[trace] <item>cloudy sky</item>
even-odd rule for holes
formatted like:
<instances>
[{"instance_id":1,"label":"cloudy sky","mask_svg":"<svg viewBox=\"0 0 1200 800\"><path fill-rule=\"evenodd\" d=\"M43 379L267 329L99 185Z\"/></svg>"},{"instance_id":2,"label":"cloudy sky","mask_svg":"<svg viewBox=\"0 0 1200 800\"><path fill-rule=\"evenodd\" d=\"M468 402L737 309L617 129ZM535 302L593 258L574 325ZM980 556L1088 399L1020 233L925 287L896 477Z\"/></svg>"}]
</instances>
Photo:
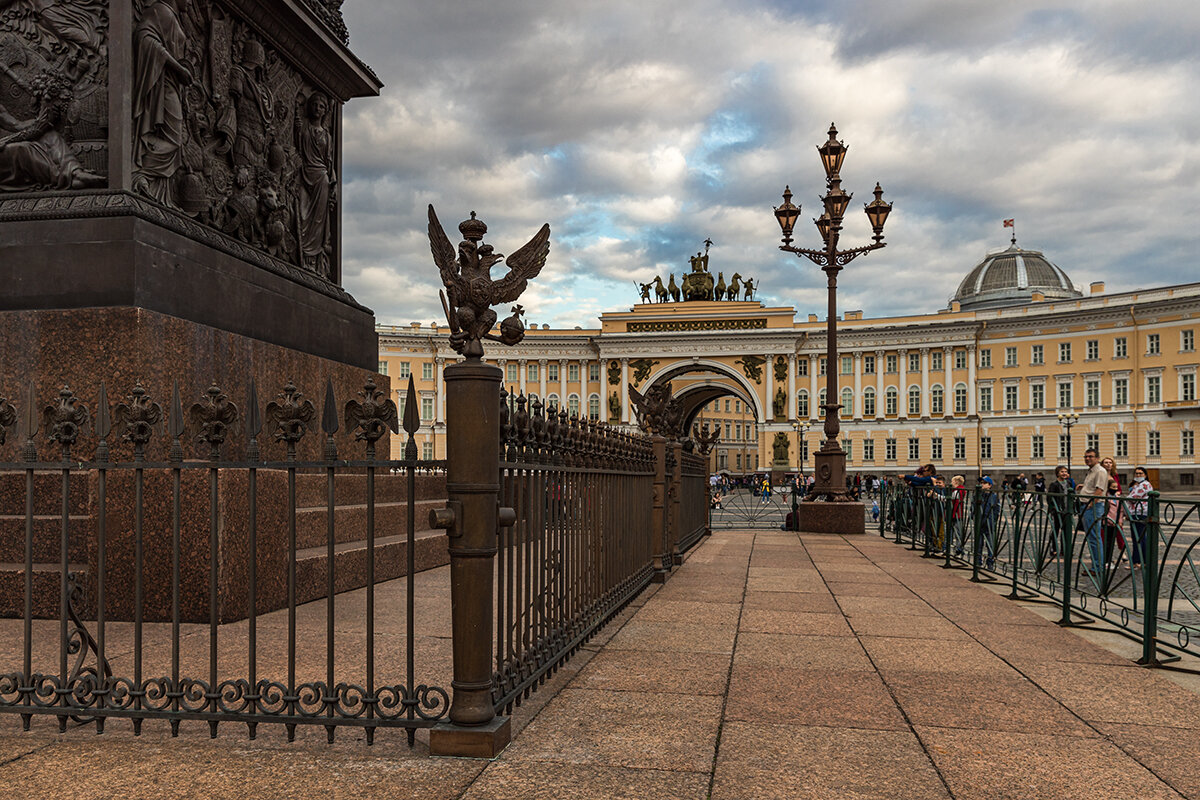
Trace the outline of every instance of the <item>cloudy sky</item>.
<instances>
[{"instance_id":1,"label":"cloudy sky","mask_svg":"<svg viewBox=\"0 0 1200 800\"><path fill-rule=\"evenodd\" d=\"M869 241L863 206L877 180L896 207L887 225L888 248L859 259L841 275L841 309L863 309L868 317L943 308L963 276L987 251L1008 245L1002 219L1015 217L1020 245L1042 250L1080 285L1103 279L1111 290L1198 280L1200 189L1200 4L1192 0L1031 2L1024 0L845 0L541 1L349 0L344 7L355 51L386 83L381 98L354 100L346 109L343 177L345 285L386 324L439 320L438 281L427 244L424 207L432 201L449 233L473 209L488 223L496 250L511 253L547 221L553 230L550 262L523 299L529 322L592 327L601 311L627 309L636 299L633 282L688 269L687 259L712 238L711 269L757 278L767 303L793 305L801 316L824 309L823 277L809 264L777 250L779 230L771 212L787 182L804 208L798 239L814 247L820 238L810 221L824 187L816 149L833 120L850 149L843 170L844 188L856 194L844 241L849 245Z\"/></svg>"}]
</instances>

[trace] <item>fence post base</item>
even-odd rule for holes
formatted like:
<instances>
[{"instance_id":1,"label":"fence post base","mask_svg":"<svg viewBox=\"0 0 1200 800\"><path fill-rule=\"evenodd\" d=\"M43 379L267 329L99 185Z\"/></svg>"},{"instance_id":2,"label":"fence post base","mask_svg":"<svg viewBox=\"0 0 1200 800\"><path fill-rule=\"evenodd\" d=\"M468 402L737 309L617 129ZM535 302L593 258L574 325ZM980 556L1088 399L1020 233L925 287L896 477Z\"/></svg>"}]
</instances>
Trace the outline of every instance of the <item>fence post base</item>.
<instances>
[{"instance_id":1,"label":"fence post base","mask_svg":"<svg viewBox=\"0 0 1200 800\"><path fill-rule=\"evenodd\" d=\"M430 753L435 756L478 758L492 759L498 756L511 741L511 721L509 716L497 716L485 724L476 726L460 725L448 722L439 723L430 729Z\"/></svg>"}]
</instances>

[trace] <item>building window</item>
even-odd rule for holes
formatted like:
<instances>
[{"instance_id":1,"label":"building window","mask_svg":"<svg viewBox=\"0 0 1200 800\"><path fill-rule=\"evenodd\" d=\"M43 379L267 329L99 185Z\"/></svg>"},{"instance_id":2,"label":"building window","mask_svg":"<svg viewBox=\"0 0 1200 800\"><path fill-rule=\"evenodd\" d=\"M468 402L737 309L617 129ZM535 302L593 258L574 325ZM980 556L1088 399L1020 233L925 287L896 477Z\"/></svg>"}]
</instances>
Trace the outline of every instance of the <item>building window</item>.
<instances>
[{"instance_id":1,"label":"building window","mask_svg":"<svg viewBox=\"0 0 1200 800\"><path fill-rule=\"evenodd\" d=\"M1149 431L1147 442L1147 455L1150 457L1159 457L1161 454L1161 433L1157 431Z\"/></svg>"},{"instance_id":2,"label":"building window","mask_svg":"<svg viewBox=\"0 0 1200 800\"><path fill-rule=\"evenodd\" d=\"M731 423L727 422L724 425L725 428L724 433L724 440L729 442L732 438L731 433Z\"/></svg>"},{"instance_id":3,"label":"building window","mask_svg":"<svg viewBox=\"0 0 1200 800\"><path fill-rule=\"evenodd\" d=\"M980 458L983 460L990 460L992 457L992 441L990 436L985 436L980 438Z\"/></svg>"},{"instance_id":4,"label":"building window","mask_svg":"<svg viewBox=\"0 0 1200 800\"><path fill-rule=\"evenodd\" d=\"M742 455L740 452L735 455L736 470L741 471L742 469Z\"/></svg>"},{"instance_id":5,"label":"building window","mask_svg":"<svg viewBox=\"0 0 1200 800\"><path fill-rule=\"evenodd\" d=\"M1129 383L1127 378L1114 378L1114 404L1118 406L1128 405L1129 399Z\"/></svg>"},{"instance_id":6,"label":"building window","mask_svg":"<svg viewBox=\"0 0 1200 800\"><path fill-rule=\"evenodd\" d=\"M1058 403L1057 407L1061 409L1069 409L1073 407L1072 394L1072 383L1060 383L1058 386Z\"/></svg>"},{"instance_id":7,"label":"building window","mask_svg":"<svg viewBox=\"0 0 1200 800\"><path fill-rule=\"evenodd\" d=\"M1059 434L1058 439L1058 458L1063 459L1067 458L1068 450L1068 437L1064 434Z\"/></svg>"},{"instance_id":8,"label":"building window","mask_svg":"<svg viewBox=\"0 0 1200 800\"><path fill-rule=\"evenodd\" d=\"M874 443L872 439L865 439L863 442L863 462L873 462L875 458L874 451Z\"/></svg>"},{"instance_id":9,"label":"building window","mask_svg":"<svg viewBox=\"0 0 1200 800\"><path fill-rule=\"evenodd\" d=\"M600 419L600 400L599 396L594 394L589 397L588 404L588 418L595 421Z\"/></svg>"},{"instance_id":10,"label":"building window","mask_svg":"<svg viewBox=\"0 0 1200 800\"><path fill-rule=\"evenodd\" d=\"M1086 359L1090 361L1099 360L1099 340L1086 340Z\"/></svg>"},{"instance_id":11,"label":"building window","mask_svg":"<svg viewBox=\"0 0 1200 800\"><path fill-rule=\"evenodd\" d=\"M1181 351L1186 352L1190 352L1194 351L1194 331L1190 329L1181 331Z\"/></svg>"},{"instance_id":12,"label":"building window","mask_svg":"<svg viewBox=\"0 0 1200 800\"><path fill-rule=\"evenodd\" d=\"M1015 346L1005 347L1005 367L1014 367L1018 365L1017 356L1017 349Z\"/></svg>"},{"instance_id":13,"label":"building window","mask_svg":"<svg viewBox=\"0 0 1200 800\"><path fill-rule=\"evenodd\" d=\"M914 385L909 388L908 395L908 415L913 416L919 416L921 412L921 392L920 387Z\"/></svg>"},{"instance_id":14,"label":"building window","mask_svg":"<svg viewBox=\"0 0 1200 800\"><path fill-rule=\"evenodd\" d=\"M800 442L800 457L802 462L807 461L809 456L809 443L807 437L801 437Z\"/></svg>"},{"instance_id":15,"label":"building window","mask_svg":"<svg viewBox=\"0 0 1200 800\"><path fill-rule=\"evenodd\" d=\"M968 399L967 389L965 385L960 384L955 387L955 413L962 414L967 413Z\"/></svg>"},{"instance_id":16,"label":"building window","mask_svg":"<svg viewBox=\"0 0 1200 800\"><path fill-rule=\"evenodd\" d=\"M1180 376L1181 383L1180 388L1180 401L1191 402L1196 400L1196 377L1194 373L1186 373Z\"/></svg>"},{"instance_id":17,"label":"building window","mask_svg":"<svg viewBox=\"0 0 1200 800\"><path fill-rule=\"evenodd\" d=\"M1017 410L1019 405L1018 394L1019 387L1016 385L1007 385L1004 387L1005 395L1005 411L1013 411Z\"/></svg>"},{"instance_id":18,"label":"building window","mask_svg":"<svg viewBox=\"0 0 1200 800\"><path fill-rule=\"evenodd\" d=\"M954 453L954 459L957 461L965 460L966 456L966 442L965 437L960 436L956 436L953 441Z\"/></svg>"},{"instance_id":19,"label":"building window","mask_svg":"<svg viewBox=\"0 0 1200 800\"><path fill-rule=\"evenodd\" d=\"M849 387L842 389L841 396L841 408L840 413L843 419L850 419L853 415L853 390Z\"/></svg>"},{"instance_id":20,"label":"building window","mask_svg":"<svg viewBox=\"0 0 1200 800\"><path fill-rule=\"evenodd\" d=\"M1100 380L1087 380L1085 383L1085 406L1091 408L1098 408L1100 405Z\"/></svg>"},{"instance_id":21,"label":"building window","mask_svg":"<svg viewBox=\"0 0 1200 800\"><path fill-rule=\"evenodd\" d=\"M427 422L433 420L434 416L434 399L430 397L423 397L421 401L421 419Z\"/></svg>"},{"instance_id":22,"label":"building window","mask_svg":"<svg viewBox=\"0 0 1200 800\"><path fill-rule=\"evenodd\" d=\"M539 375L539 364L535 363L527 363L526 378L527 382L536 382L540 380Z\"/></svg>"},{"instance_id":23,"label":"building window","mask_svg":"<svg viewBox=\"0 0 1200 800\"><path fill-rule=\"evenodd\" d=\"M1031 456L1034 461L1043 461L1045 457L1045 440L1043 435L1033 435L1031 439Z\"/></svg>"},{"instance_id":24,"label":"building window","mask_svg":"<svg viewBox=\"0 0 1200 800\"><path fill-rule=\"evenodd\" d=\"M840 442L845 453L845 456L847 463L853 459L853 441L846 439Z\"/></svg>"},{"instance_id":25,"label":"building window","mask_svg":"<svg viewBox=\"0 0 1200 800\"><path fill-rule=\"evenodd\" d=\"M942 351L934 351L931 355L931 368L935 371L943 371L943 355Z\"/></svg>"},{"instance_id":26,"label":"building window","mask_svg":"<svg viewBox=\"0 0 1200 800\"><path fill-rule=\"evenodd\" d=\"M406 393L397 390L397 398L396 403L398 415L398 419L402 421L405 415L407 402L407 398Z\"/></svg>"},{"instance_id":27,"label":"building window","mask_svg":"<svg viewBox=\"0 0 1200 800\"><path fill-rule=\"evenodd\" d=\"M384 375L388 375L388 363L383 360L378 361L378 374Z\"/></svg>"},{"instance_id":28,"label":"building window","mask_svg":"<svg viewBox=\"0 0 1200 800\"><path fill-rule=\"evenodd\" d=\"M979 366L982 368L991 368L991 351L987 348L983 348L979 350Z\"/></svg>"},{"instance_id":29,"label":"building window","mask_svg":"<svg viewBox=\"0 0 1200 800\"><path fill-rule=\"evenodd\" d=\"M1010 435L1005 437L1005 456L1006 460L1013 460L1017 459L1017 437Z\"/></svg>"},{"instance_id":30,"label":"building window","mask_svg":"<svg viewBox=\"0 0 1200 800\"><path fill-rule=\"evenodd\" d=\"M1088 433L1085 438L1086 448L1099 451L1099 434L1095 433Z\"/></svg>"},{"instance_id":31,"label":"building window","mask_svg":"<svg viewBox=\"0 0 1200 800\"><path fill-rule=\"evenodd\" d=\"M865 417L874 417L876 414L876 397L875 390L871 388L866 388L863 394L863 412Z\"/></svg>"},{"instance_id":32,"label":"building window","mask_svg":"<svg viewBox=\"0 0 1200 800\"><path fill-rule=\"evenodd\" d=\"M727 414L731 412L731 400L727 398L724 402L724 410Z\"/></svg>"},{"instance_id":33,"label":"building window","mask_svg":"<svg viewBox=\"0 0 1200 800\"><path fill-rule=\"evenodd\" d=\"M893 416L898 415L898 393L896 387L888 387L885 393L885 414Z\"/></svg>"},{"instance_id":34,"label":"building window","mask_svg":"<svg viewBox=\"0 0 1200 800\"><path fill-rule=\"evenodd\" d=\"M560 375L559 364L548 364L547 377L548 381L555 382L559 381Z\"/></svg>"},{"instance_id":35,"label":"building window","mask_svg":"<svg viewBox=\"0 0 1200 800\"><path fill-rule=\"evenodd\" d=\"M955 364L955 370L962 370L968 368L967 361L968 352L964 350L958 350L954 352Z\"/></svg>"},{"instance_id":36,"label":"building window","mask_svg":"<svg viewBox=\"0 0 1200 800\"><path fill-rule=\"evenodd\" d=\"M568 380L571 382L578 382L580 378L580 369L578 364L568 364Z\"/></svg>"},{"instance_id":37,"label":"building window","mask_svg":"<svg viewBox=\"0 0 1200 800\"><path fill-rule=\"evenodd\" d=\"M422 460L434 460L434 443L431 441L424 441L422 447Z\"/></svg>"},{"instance_id":38,"label":"building window","mask_svg":"<svg viewBox=\"0 0 1200 800\"><path fill-rule=\"evenodd\" d=\"M853 374L853 356L841 356L841 375L849 375Z\"/></svg>"},{"instance_id":39,"label":"building window","mask_svg":"<svg viewBox=\"0 0 1200 800\"><path fill-rule=\"evenodd\" d=\"M935 464L941 461L943 457L943 441L941 437L935 437L931 439L931 459Z\"/></svg>"},{"instance_id":40,"label":"building window","mask_svg":"<svg viewBox=\"0 0 1200 800\"><path fill-rule=\"evenodd\" d=\"M1128 433L1122 432L1115 433L1114 448L1114 456L1118 458L1124 458L1128 457L1129 446L1128 445Z\"/></svg>"},{"instance_id":41,"label":"building window","mask_svg":"<svg viewBox=\"0 0 1200 800\"><path fill-rule=\"evenodd\" d=\"M940 415L944 414L944 389L939 385L935 385L931 391L931 413L934 415Z\"/></svg>"},{"instance_id":42,"label":"building window","mask_svg":"<svg viewBox=\"0 0 1200 800\"><path fill-rule=\"evenodd\" d=\"M411 362L407 361L399 362L399 377L404 378L408 378L411 373Z\"/></svg>"},{"instance_id":43,"label":"building window","mask_svg":"<svg viewBox=\"0 0 1200 800\"><path fill-rule=\"evenodd\" d=\"M1159 334L1147 334L1147 355L1156 355L1160 354L1160 338Z\"/></svg>"},{"instance_id":44,"label":"building window","mask_svg":"<svg viewBox=\"0 0 1200 800\"><path fill-rule=\"evenodd\" d=\"M894 374L898 372L898 357L895 355L886 355L886 372L890 374Z\"/></svg>"},{"instance_id":45,"label":"building window","mask_svg":"<svg viewBox=\"0 0 1200 800\"><path fill-rule=\"evenodd\" d=\"M513 385L519 381L519 364L510 363L506 365L506 381Z\"/></svg>"},{"instance_id":46,"label":"building window","mask_svg":"<svg viewBox=\"0 0 1200 800\"><path fill-rule=\"evenodd\" d=\"M895 438L885 438L885 460L890 461L896 461L896 449L897 447Z\"/></svg>"},{"instance_id":47,"label":"building window","mask_svg":"<svg viewBox=\"0 0 1200 800\"><path fill-rule=\"evenodd\" d=\"M827 389L826 387L822 387L819 392L818 396L819 400L818 407L819 411L823 411L825 404L826 406Z\"/></svg>"},{"instance_id":48,"label":"building window","mask_svg":"<svg viewBox=\"0 0 1200 800\"><path fill-rule=\"evenodd\" d=\"M989 386L981 386L979 389L979 410L981 413L992 412L992 388Z\"/></svg>"},{"instance_id":49,"label":"building window","mask_svg":"<svg viewBox=\"0 0 1200 800\"><path fill-rule=\"evenodd\" d=\"M422 379L426 381L433 380L433 374L434 364L429 362L422 363Z\"/></svg>"},{"instance_id":50,"label":"building window","mask_svg":"<svg viewBox=\"0 0 1200 800\"><path fill-rule=\"evenodd\" d=\"M818 375L822 376L826 375L827 369L827 358L822 356L819 360L819 366Z\"/></svg>"},{"instance_id":51,"label":"building window","mask_svg":"<svg viewBox=\"0 0 1200 800\"><path fill-rule=\"evenodd\" d=\"M1191 457L1194 456L1194 432L1191 430L1183 430L1181 433L1181 445L1180 450L1181 456Z\"/></svg>"},{"instance_id":52,"label":"building window","mask_svg":"<svg viewBox=\"0 0 1200 800\"><path fill-rule=\"evenodd\" d=\"M801 390L797 396L797 416L802 419L806 419L809 418L809 398L807 390Z\"/></svg>"},{"instance_id":53,"label":"building window","mask_svg":"<svg viewBox=\"0 0 1200 800\"><path fill-rule=\"evenodd\" d=\"M1118 337L1114 339L1114 358L1122 359L1127 357L1127 341L1126 337Z\"/></svg>"},{"instance_id":54,"label":"building window","mask_svg":"<svg viewBox=\"0 0 1200 800\"><path fill-rule=\"evenodd\" d=\"M802 357L798 359L796 364L797 368L797 375L801 377L806 377L809 373L809 361L808 357Z\"/></svg>"},{"instance_id":55,"label":"building window","mask_svg":"<svg viewBox=\"0 0 1200 800\"><path fill-rule=\"evenodd\" d=\"M864 374L875 374L875 357L868 355L863 357L863 370Z\"/></svg>"},{"instance_id":56,"label":"building window","mask_svg":"<svg viewBox=\"0 0 1200 800\"><path fill-rule=\"evenodd\" d=\"M919 439L915 437L909 437L907 441L908 447L908 459L911 461L920 461L920 456Z\"/></svg>"},{"instance_id":57,"label":"building window","mask_svg":"<svg viewBox=\"0 0 1200 800\"><path fill-rule=\"evenodd\" d=\"M600 378L600 363L594 362L589 364L588 369L588 376L589 382L599 382Z\"/></svg>"},{"instance_id":58,"label":"building window","mask_svg":"<svg viewBox=\"0 0 1200 800\"><path fill-rule=\"evenodd\" d=\"M1031 365L1044 365L1044 346L1039 344L1037 345L1033 345L1031 351Z\"/></svg>"},{"instance_id":59,"label":"building window","mask_svg":"<svg viewBox=\"0 0 1200 800\"><path fill-rule=\"evenodd\" d=\"M1059 363L1069 363L1072 359L1072 348L1071 343L1067 342L1059 343Z\"/></svg>"},{"instance_id":60,"label":"building window","mask_svg":"<svg viewBox=\"0 0 1200 800\"><path fill-rule=\"evenodd\" d=\"M921 358L919 353L910 353L908 356L908 372L917 372L921 371Z\"/></svg>"},{"instance_id":61,"label":"building window","mask_svg":"<svg viewBox=\"0 0 1200 800\"><path fill-rule=\"evenodd\" d=\"M1161 403L1161 377L1157 376L1148 376L1146 380L1146 403L1153 404Z\"/></svg>"},{"instance_id":62,"label":"building window","mask_svg":"<svg viewBox=\"0 0 1200 800\"><path fill-rule=\"evenodd\" d=\"M556 413L561 410L559 394L555 393L550 393L547 398L546 407L548 411Z\"/></svg>"},{"instance_id":63,"label":"building window","mask_svg":"<svg viewBox=\"0 0 1200 800\"><path fill-rule=\"evenodd\" d=\"M1040 383L1031 385L1031 409L1036 410L1045 410L1045 385Z\"/></svg>"},{"instance_id":64,"label":"building window","mask_svg":"<svg viewBox=\"0 0 1200 800\"><path fill-rule=\"evenodd\" d=\"M578 417L580 413L580 399L577 395L573 394L568 397L567 409L568 413L571 417Z\"/></svg>"}]
</instances>

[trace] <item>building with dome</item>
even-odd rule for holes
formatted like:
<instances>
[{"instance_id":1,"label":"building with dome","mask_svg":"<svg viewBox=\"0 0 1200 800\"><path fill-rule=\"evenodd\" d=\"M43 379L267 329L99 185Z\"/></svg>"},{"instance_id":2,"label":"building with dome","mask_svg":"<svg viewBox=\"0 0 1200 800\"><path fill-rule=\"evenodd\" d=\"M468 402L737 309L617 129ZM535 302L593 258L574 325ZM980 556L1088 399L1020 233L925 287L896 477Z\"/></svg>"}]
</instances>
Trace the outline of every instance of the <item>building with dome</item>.
<instances>
[{"instance_id":1,"label":"building with dome","mask_svg":"<svg viewBox=\"0 0 1200 800\"><path fill-rule=\"evenodd\" d=\"M1012 246L988 255L967 273L947 307L921 314L868 318L860 311L845 311L839 323L839 355L833 365L826 363L825 322L817 316L752 300L643 303L601 315L599 328L564 330L534 325L518 347L493 347L486 356L504 370L506 387L567 411L625 427L637 423L629 386L642 391L669 379L691 422L717 428L722 440L711 456L713 471L792 471L810 466L809 454L819 447L827 368L838 369L842 442L851 474L897 474L932 461L947 475L1006 477L1046 473L1067 461L1082 478L1083 450L1089 446L1115 458L1124 477L1143 464L1157 489L1191 491L1196 484L1195 440L1199 422L1196 333L1200 325L1200 282L1110 294L1100 281L1078 290L1066 272L1038 251ZM456 359L443 324L405 326L379 326L379 371L389 375L398 401L411 374L418 392L422 424L416 440L424 458L444 454L444 366ZM1080 415L1068 438L1060 414Z\"/></svg>"}]
</instances>

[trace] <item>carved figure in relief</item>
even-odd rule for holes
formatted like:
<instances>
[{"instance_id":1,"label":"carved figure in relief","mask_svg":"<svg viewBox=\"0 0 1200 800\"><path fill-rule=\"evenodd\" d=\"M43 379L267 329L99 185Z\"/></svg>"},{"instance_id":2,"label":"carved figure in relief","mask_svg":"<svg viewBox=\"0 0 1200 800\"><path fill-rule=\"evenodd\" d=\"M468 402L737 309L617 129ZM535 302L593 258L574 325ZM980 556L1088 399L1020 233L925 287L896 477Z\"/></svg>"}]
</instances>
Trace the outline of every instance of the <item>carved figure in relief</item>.
<instances>
[{"instance_id":1,"label":"carved figure in relief","mask_svg":"<svg viewBox=\"0 0 1200 800\"><path fill-rule=\"evenodd\" d=\"M621 374L621 370L619 362L615 360L611 360L608 365L607 370L608 384L613 385L620 383Z\"/></svg>"},{"instance_id":2,"label":"carved figure in relief","mask_svg":"<svg viewBox=\"0 0 1200 800\"><path fill-rule=\"evenodd\" d=\"M229 78L229 101L225 104L223 116L218 126L234 141L234 164L253 165L265 163L269 129L275 113L275 101L266 78L266 54L263 45L251 35L243 42L241 62L232 67Z\"/></svg>"},{"instance_id":3,"label":"carved figure in relief","mask_svg":"<svg viewBox=\"0 0 1200 800\"><path fill-rule=\"evenodd\" d=\"M326 277L330 277L330 265L333 252L330 219L330 210L337 202L334 140L326 125L330 102L323 93L315 92L306 101L304 119L297 122L296 147L299 157L299 192L298 215L299 241L303 265Z\"/></svg>"},{"instance_id":4,"label":"carved figure in relief","mask_svg":"<svg viewBox=\"0 0 1200 800\"><path fill-rule=\"evenodd\" d=\"M231 234L246 242L253 242L262 234L259 216L258 200L250 185L252 174L248 167L239 167L235 177L235 191L225 202L226 220L222 228L224 232Z\"/></svg>"},{"instance_id":5,"label":"carved figure in relief","mask_svg":"<svg viewBox=\"0 0 1200 800\"><path fill-rule=\"evenodd\" d=\"M785 418L787 403L787 396L784 390L781 388L777 390L773 399L773 415L776 420L782 420Z\"/></svg>"},{"instance_id":6,"label":"carved figure in relief","mask_svg":"<svg viewBox=\"0 0 1200 800\"><path fill-rule=\"evenodd\" d=\"M647 358L641 358L629 362L629 366L633 368L633 382L638 385L647 378L654 366L660 363L656 360L652 360Z\"/></svg>"},{"instance_id":7,"label":"carved figure in relief","mask_svg":"<svg viewBox=\"0 0 1200 800\"><path fill-rule=\"evenodd\" d=\"M105 15L107 4L104 0L0 0L0 13L20 3L27 7L37 26L45 35L39 37L39 45L51 56L63 55L71 72L80 77L88 76L97 69L104 53Z\"/></svg>"},{"instance_id":8,"label":"carved figure in relief","mask_svg":"<svg viewBox=\"0 0 1200 800\"><path fill-rule=\"evenodd\" d=\"M790 442L786 433L782 432L777 432L774 437L772 446L774 462L777 464L787 464L789 461Z\"/></svg>"},{"instance_id":9,"label":"carved figure in relief","mask_svg":"<svg viewBox=\"0 0 1200 800\"><path fill-rule=\"evenodd\" d=\"M28 121L20 119L0 107L0 128L9 132L0 139L0 189L17 190L37 188L60 189L74 189L103 186L106 182L104 177L90 172L83 167L59 130L72 98L71 84L65 76L44 71L29 85L35 104L36 116Z\"/></svg>"},{"instance_id":10,"label":"carved figure in relief","mask_svg":"<svg viewBox=\"0 0 1200 800\"><path fill-rule=\"evenodd\" d=\"M744 373L748 379L752 380L756 383L761 383L763 363L767 360L763 357L752 355L747 355L740 359L733 362L742 365Z\"/></svg>"},{"instance_id":11,"label":"carved figure in relief","mask_svg":"<svg viewBox=\"0 0 1200 800\"><path fill-rule=\"evenodd\" d=\"M135 165L133 185L135 190L167 206L177 207L172 186L175 176L183 164L182 156L185 133L183 92L193 79L192 71L183 62L187 41L179 19L176 0L156 0L145 11L134 31L134 84L132 93L134 132L133 160Z\"/></svg>"},{"instance_id":12,"label":"carved figure in relief","mask_svg":"<svg viewBox=\"0 0 1200 800\"><path fill-rule=\"evenodd\" d=\"M788 373L787 361L782 355L775 358L774 367L774 372L775 380L779 382L787 381Z\"/></svg>"},{"instance_id":13,"label":"carved figure in relief","mask_svg":"<svg viewBox=\"0 0 1200 800\"><path fill-rule=\"evenodd\" d=\"M621 401L618 393L615 390L610 393L608 400L609 414L609 418L611 422L619 422L621 415Z\"/></svg>"}]
</instances>

